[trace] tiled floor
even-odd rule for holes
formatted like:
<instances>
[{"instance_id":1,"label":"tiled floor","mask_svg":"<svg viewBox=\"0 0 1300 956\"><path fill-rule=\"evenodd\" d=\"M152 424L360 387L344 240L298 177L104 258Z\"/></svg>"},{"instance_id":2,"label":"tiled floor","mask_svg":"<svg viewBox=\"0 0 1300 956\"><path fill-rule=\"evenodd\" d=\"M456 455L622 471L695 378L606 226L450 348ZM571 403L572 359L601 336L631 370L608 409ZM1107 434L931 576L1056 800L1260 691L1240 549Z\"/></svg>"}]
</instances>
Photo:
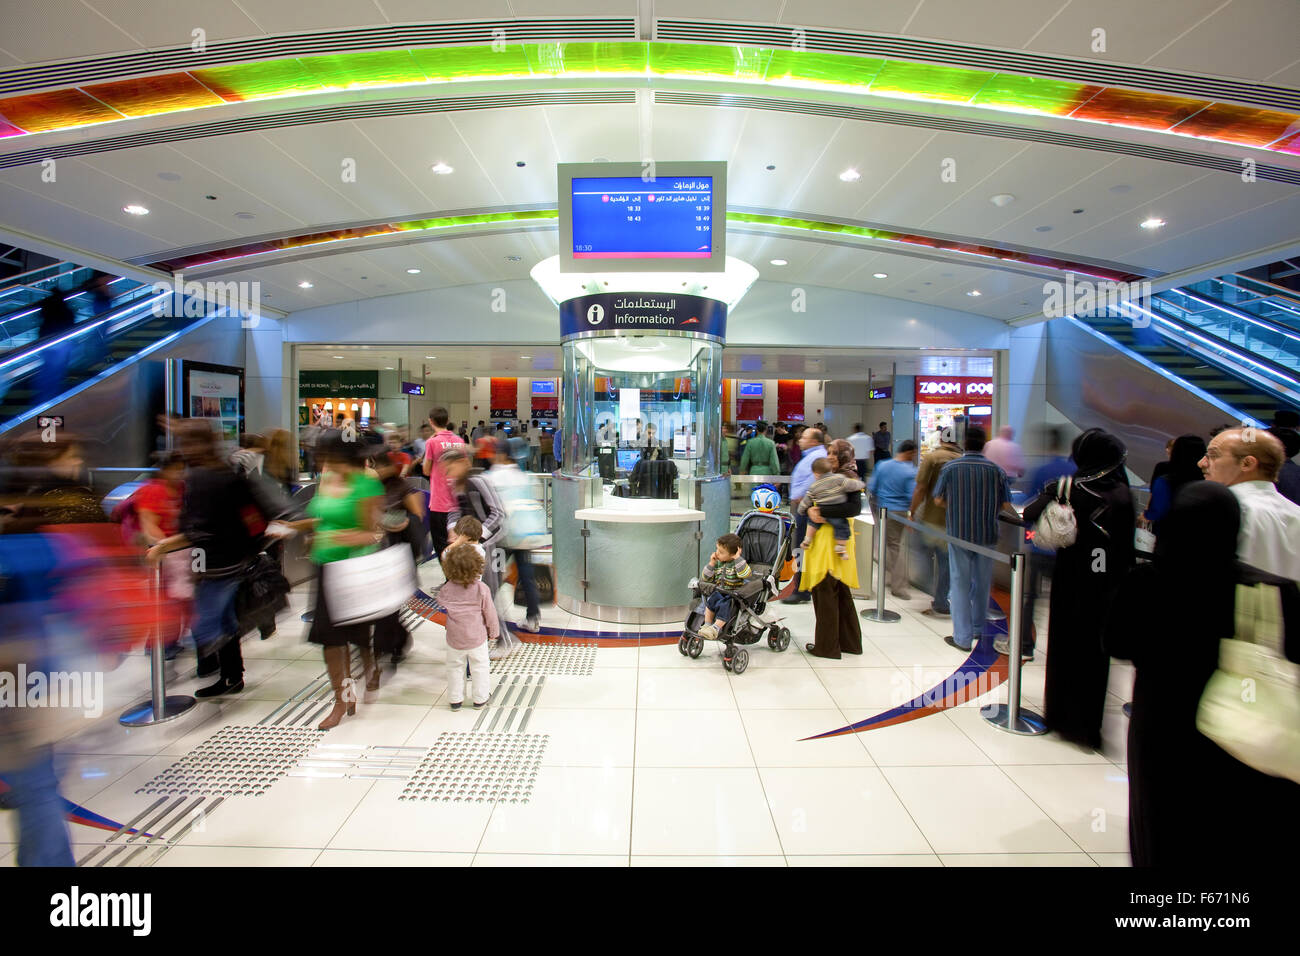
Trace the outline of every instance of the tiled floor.
<instances>
[{"instance_id":1,"label":"tiled floor","mask_svg":"<svg viewBox=\"0 0 1300 956\"><path fill-rule=\"evenodd\" d=\"M947 623L920 616L926 597L889 603L904 615L896 625L863 621L864 655L839 661L813 659L802 650L814 622L810 605L781 608L795 637L786 653L754 646L749 669L739 677L722 669L718 645L707 645L700 660L686 659L674 645L601 647L591 677L549 675L526 732L550 735L530 802L517 804L399 801L401 779L285 777L263 797L232 797L165 852L136 858L165 866L278 865L953 865L1128 865L1122 704L1132 677L1127 667L1113 666L1104 753L1087 751L1052 737L1017 737L994 729L972 704L896 726L821 740L802 739L872 716L943 680L965 657L942 643ZM226 724L254 724L324 672L318 649L305 643L299 593L273 639L245 639L246 690L234 698L200 702L183 718L159 727L127 730L116 715L148 685L146 660L132 658L109 675L105 715L70 734L59 745L65 795L116 822L132 819L154 799L134 790ZM430 746L445 731L471 731L480 714L447 709L443 628L426 622L416 630L416 649L396 674L386 668L380 693L324 738L330 744ZM1041 708L1044 641L1037 660L1024 668L1024 704ZM16 863L13 814L0 815L0 866ZM170 690L186 694L199 686L189 655L181 656ZM78 859L106 837L105 831L72 825ZM542 624L563 630L598 626L548 607ZM645 626L638 634L659 635L673 627Z\"/></svg>"}]
</instances>

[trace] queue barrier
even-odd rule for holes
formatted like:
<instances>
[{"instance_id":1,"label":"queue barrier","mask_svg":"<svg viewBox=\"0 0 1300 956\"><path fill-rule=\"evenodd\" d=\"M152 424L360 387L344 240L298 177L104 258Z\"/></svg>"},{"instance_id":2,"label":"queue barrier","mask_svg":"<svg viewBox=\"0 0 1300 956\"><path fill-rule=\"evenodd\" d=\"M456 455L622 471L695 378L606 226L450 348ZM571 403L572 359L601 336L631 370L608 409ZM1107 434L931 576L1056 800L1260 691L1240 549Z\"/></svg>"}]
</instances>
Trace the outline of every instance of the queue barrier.
<instances>
[{"instance_id":1,"label":"queue barrier","mask_svg":"<svg viewBox=\"0 0 1300 956\"><path fill-rule=\"evenodd\" d=\"M981 712L987 722L1009 733L1034 736L1045 734L1047 730L1045 719L1021 705L1022 669L1021 651L1022 647L1021 633L1026 555L1021 549L1008 554L971 543L893 513L888 508L880 507L876 538L876 608L861 611L862 618L880 623L895 623L901 620L900 613L885 609L887 553L887 536L883 531L890 520L936 539L940 538L950 544L988 557L998 563L1010 565L1010 606L1008 614L1008 693L1006 703L986 706Z\"/></svg>"}]
</instances>

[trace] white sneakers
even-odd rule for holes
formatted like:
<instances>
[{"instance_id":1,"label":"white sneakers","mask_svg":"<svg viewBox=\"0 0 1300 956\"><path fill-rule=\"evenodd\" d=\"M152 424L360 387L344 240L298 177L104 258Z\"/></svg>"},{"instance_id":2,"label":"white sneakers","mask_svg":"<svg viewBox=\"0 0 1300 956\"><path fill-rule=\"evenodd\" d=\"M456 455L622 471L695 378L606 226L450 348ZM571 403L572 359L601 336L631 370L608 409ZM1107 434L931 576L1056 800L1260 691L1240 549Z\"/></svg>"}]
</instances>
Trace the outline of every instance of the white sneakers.
<instances>
[{"instance_id":1,"label":"white sneakers","mask_svg":"<svg viewBox=\"0 0 1300 956\"><path fill-rule=\"evenodd\" d=\"M718 637L718 629L714 624L706 623L697 630L697 635L703 639L708 640L716 640Z\"/></svg>"}]
</instances>

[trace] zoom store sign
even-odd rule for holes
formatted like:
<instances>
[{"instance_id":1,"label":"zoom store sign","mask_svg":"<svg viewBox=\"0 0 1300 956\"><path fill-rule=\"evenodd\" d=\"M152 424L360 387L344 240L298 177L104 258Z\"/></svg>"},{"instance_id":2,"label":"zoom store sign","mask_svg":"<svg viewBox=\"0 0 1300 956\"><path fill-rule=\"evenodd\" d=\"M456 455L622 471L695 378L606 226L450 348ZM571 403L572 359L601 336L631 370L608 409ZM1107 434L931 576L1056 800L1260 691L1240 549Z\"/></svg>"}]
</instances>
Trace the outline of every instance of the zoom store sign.
<instances>
[{"instance_id":1,"label":"zoom store sign","mask_svg":"<svg viewBox=\"0 0 1300 956\"><path fill-rule=\"evenodd\" d=\"M915 401L919 403L946 404L986 404L992 397L994 390L992 378L948 377L916 377L915 382Z\"/></svg>"},{"instance_id":2,"label":"zoom store sign","mask_svg":"<svg viewBox=\"0 0 1300 956\"><path fill-rule=\"evenodd\" d=\"M699 296L670 293L599 293L564 301L560 306L561 339L589 331L624 332L684 331L720 338L725 338L727 306L719 301Z\"/></svg>"}]
</instances>

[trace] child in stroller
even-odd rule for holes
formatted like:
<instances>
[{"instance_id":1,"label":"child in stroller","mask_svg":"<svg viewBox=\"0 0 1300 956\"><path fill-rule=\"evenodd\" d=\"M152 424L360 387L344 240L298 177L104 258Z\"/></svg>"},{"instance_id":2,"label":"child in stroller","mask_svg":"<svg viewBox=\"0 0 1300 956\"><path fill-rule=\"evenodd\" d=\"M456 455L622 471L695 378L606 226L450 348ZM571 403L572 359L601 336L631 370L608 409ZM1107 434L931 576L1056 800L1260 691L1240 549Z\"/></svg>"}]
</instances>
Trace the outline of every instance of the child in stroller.
<instances>
[{"instance_id":1,"label":"child in stroller","mask_svg":"<svg viewBox=\"0 0 1300 956\"><path fill-rule=\"evenodd\" d=\"M742 645L755 644L765 633L771 648L782 652L789 646L791 634L766 607L779 591L779 576L790 555L790 518L786 515L752 510L742 518L735 534L723 535L702 579L691 583L695 597L679 643L679 652L694 658L700 656L706 638L723 641L723 666L739 675L747 668L749 655ZM747 573L741 573L747 559Z\"/></svg>"}]
</instances>

